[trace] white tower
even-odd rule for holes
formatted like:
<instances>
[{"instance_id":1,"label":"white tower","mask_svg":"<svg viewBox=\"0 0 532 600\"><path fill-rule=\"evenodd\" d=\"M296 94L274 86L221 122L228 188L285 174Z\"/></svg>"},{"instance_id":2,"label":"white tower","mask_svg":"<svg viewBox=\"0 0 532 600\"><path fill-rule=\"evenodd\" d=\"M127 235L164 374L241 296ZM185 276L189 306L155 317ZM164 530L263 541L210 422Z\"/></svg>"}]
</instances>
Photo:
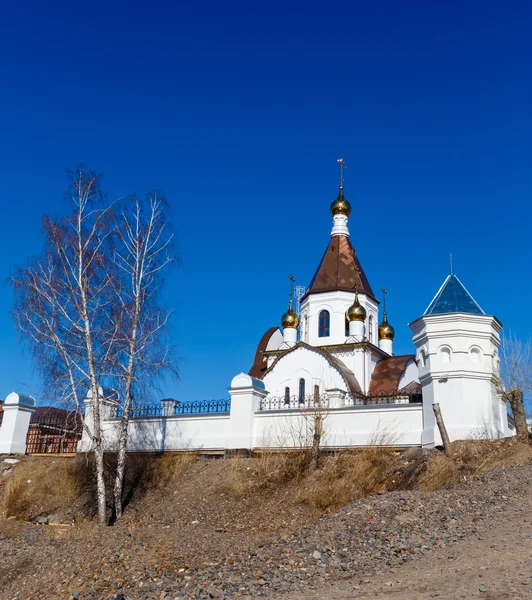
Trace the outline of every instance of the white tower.
<instances>
[{"instance_id":1,"label":"white tower","mask_svg":"<svg viewBox=\"0 0 532 600\"><path fill-rule=\"evenodd\" d=\"M438 402L451 440L464 439L483 436L500 437L511 435L507 421L506 406L497 390L495 383L499 373L498 349L502 325L495 316L487 316L455 275L451 273L447 278L423 315L410 324L415 346L423 397L424 428L422 436L422 444L428 447L442 443L435 422L432 405Z\"/></svg>"}]
</instances>

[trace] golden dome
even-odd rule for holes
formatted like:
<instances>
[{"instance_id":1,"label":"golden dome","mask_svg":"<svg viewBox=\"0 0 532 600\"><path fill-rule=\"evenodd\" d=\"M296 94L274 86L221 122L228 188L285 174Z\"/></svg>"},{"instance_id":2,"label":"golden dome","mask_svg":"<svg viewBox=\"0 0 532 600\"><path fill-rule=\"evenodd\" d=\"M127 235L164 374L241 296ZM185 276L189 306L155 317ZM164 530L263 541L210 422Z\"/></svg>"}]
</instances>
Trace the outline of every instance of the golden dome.
<instances>
[{"instance_id":1,"label":"golden dome","mask_svg":"<svg viewBox=\"0 0 532 600\"><path fill-rule=\"evenodd\" d=\"M393 340L395 335L394 329L388 322L386 312L384 315L383 322L379 325L378 332L379 336L379 340Z\"/></svg>"},{"instance_id":2,"label":"golden dome","mask_svg":"<svg viewBox=\"0 0 532 600\"><path fill-rule=\"evenodd\" d=\"M360 303L358 297L356 293L354 303L350 307L346 313L346 317L348 321L365 321L366 317L366 311Z\"/></svg>"},{"instance_id":3,"label":"golden dome","mask_svg":"<svg viewBox=\"0 0 532 600\"><path fill-rule=\"evenodd\" d=\"M331 205L331 212L333 216L339 214L343 214L349 217L351 210L351 206L343 194L343 190L341 187L339 193L335 201Z\"/></svg>"},{"instance_id":4,"label":"golden dome","mask_svg":"<svg viewBox=\"0 0 532 600\"><path fill-rule=\"evenodd\" d=\"M297 314L293 311L292 306L292 300L290 300L288 311L282 316L281 324L283 329L288 328L292 328L297 329L299 325L299 318Z\"/></svg>"}]
</instances>

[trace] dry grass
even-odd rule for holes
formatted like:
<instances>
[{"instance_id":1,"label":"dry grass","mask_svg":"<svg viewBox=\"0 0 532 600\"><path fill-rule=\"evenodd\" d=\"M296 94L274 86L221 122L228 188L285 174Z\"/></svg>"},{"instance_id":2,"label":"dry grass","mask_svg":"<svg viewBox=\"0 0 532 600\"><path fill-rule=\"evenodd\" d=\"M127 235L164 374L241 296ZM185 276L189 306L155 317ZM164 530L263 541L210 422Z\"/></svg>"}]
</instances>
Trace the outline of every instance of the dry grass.
<instances>
[{"instance_id":1,"label":"dry grass","mask_svg":"<svg viewBox=\"0 0 532 600\"><path fill-rule=\"evenodd\" d=\"M63 522L85 518L92 519L95 515L97 504L93 457L80 455L75 458L28 457L19 462L7 480L3 493L2 507L5 518L13 516L20 520L29 520L40 515L48 515L57 513ZM125 505L154 489L160 489L178 480L197 457L193 454L183 453L170 453L161 455L129 455L127 459L124 483L124 501ZM111 503L116 455L107 455L105 459L106 467L105 477L109 507Z\"/></svg>"},{"instance_id":2,"label":"dry grass","mask_svg":"<svg viewBox=\"0 0 532 600\"><path fill-rule=\"evenodd\" d=\"M295 500L321 510L335 510L359 498L398 489L416 489L427 491L450 488L467 478L490 468L522 465L532 461L532 446L520 443L513 439L499 440L473 440L454 442L453 447L453 457L448 457L438 451L415 452L410 456L387 446L371 445L359 450L342 452L334 456L322 457L321 468L311 473L308 469L308 452L263 452L254 459L236 459L232 461L227 486L229 492L238 497L253 493L259 493L273 486L292 486L291 493Z\"/></svg>"},{"instance_id":3,"label":"dry grass","mask_svg":"<svg viewBox=\"0 0 532 600\"><path fill-rule=\"evenodd\" d=\"M472 440L453 443L453 455L448 457L436 450L427 451L413 450L404 453L385 446L372 446L322 457L320 469L309 470L309 454L305 450L288 452L264 451L250 459L238 458L219 462L224 481L212 493L221 497L227 492L235 498L253 495L258 503L268 501L273 497L283 498L292 505L323 511L335 510L359 498L398 489L406 489L428 491L449 488L490 468L504 468L532 462L532 446L520 443L513 438L501 440ZM1 507L5 516L25 520L44 514L58 514L61 521L92 519L96 507L94 478L91 458L79 456L75 459L53 458L26 458L16 465L0 492ZM194 487L200 494L206 480L196 480L201 469L189 469L198 458L193 453L165 453L161 455L128 455L124 492L124 504L152 502L169 489L180 489L185 478L188 488ZM111 499L115 456L106 456L108 496Z\"/></svg>"},{"instance_id":4,"label":"dry grass","mask_svg":"<svg viewBox=\"0 0 532 600\"><path fill-rule=\"evenodd\" d=\"M188 453L180 452L178 453L166 453L159 456L152 460L144 475L145 476L144 485L147 489L161 489L170 486L178 481L185 473L191 464L197 460L198 456L194 453Z\"/></svg>"},{"instance_id":5,"label":"dry grass","mask_svg":"<svg viewBox=\"0 0 532 600\"><path fill-rule=\"evenodd\" d=\"M275 451L261 451L253 459L235 458L231 460L225 489L235 497L239 497L275 486L281 485L294 481L299 481L304 475L308 467L309 459L308 451L300 451L281 452Z\"/></svg>"},{"instance_id":6,"label":"dry grass","mask_svg":"<svg viewBox=\"0 0 532 600\"><path fill-rule=\"evenodd\" d=\"M337 509L359 498L395 489L400 485L401 477L399 470L399 454L389 447L369 446L354 452L342 453L324 459L322 468L312 473L303 481L298 493L298 499L302 502L307 503L320 509Z\"/></svg>"},{"instance_id":7,"label":"dry grass","mask_svg":"<svg viewBox=\"0 0 532 600\"><path fill-rule=\"evenodd\" d=\"M49 459L29 458L20 462L6 481L3 502L3 510L6 517L14 516L23 520L28 520L40 514L53 514L65 505L72 502L79 497L80 490L76 475L76 467L75 460L63 458Z\"/></svg>"},{"instance_id":8,"label":"dry grass","mask_svg":"<svg viewBox=\"0 0 532 600\"><path fill-rule=\"evenodd\" d=\"M450 488L471 476L479 474L487 469L523 465L532 461L532 446L518 442L514 437L500 440L475 440L457 441L452 444L452 456L448 457L441 453L432 453L428 458L425 469L419 476L416 487L423 491L431 491Z\"/></svg>"}]
</instances>

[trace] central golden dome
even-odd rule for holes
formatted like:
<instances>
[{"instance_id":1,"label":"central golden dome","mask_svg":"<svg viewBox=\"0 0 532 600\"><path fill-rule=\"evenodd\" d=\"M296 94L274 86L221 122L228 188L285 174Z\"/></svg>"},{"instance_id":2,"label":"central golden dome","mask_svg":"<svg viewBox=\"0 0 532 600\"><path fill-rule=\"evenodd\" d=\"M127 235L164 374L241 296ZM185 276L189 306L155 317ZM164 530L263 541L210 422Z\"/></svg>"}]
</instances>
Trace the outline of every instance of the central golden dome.
<instances>
[{"instance_id":1,"label":"central golden dome","mask_svg":"<svg viewBox=\"0 0 532 600\"><path fill-rule=\"evenodd\" d=\"M340 188L338 196L332 203L330 208L333 216L339 214L345 215L349 217L351 210L351 206L347 199L343 196L343 188Z\"/></svg>"},{"instance_id":2,"label":"central golden dome","mask_svg":"<svg viewBox=\"0 0 532 600\"><path fill-rule=\"evenodd\" d=\"M290 300L288 311L282 316L281 324L283 329L288 328L292 328L297 329L299 325L299 318L297 314L293 311L292 306L292 300Z\"/></svg>"},{"instance_id":3,"label":"central golden dome","mask_svg":"<svg viewBox=\"0 0 532 600\"><path fill-rule=\"evenodd\" d=\"M348 321L365 321L366 317L366 311L364 307L360 303L358 297L356 293L354 303L350 307L346 313L346 317Z\"/></svg>"},{"instance_id":4,"label":"central golden dome","mask_svg":"<svg viewBox=\"0 0 532 600\"><path fill-rule=\"evenodd\" d=\"M379 325L378 332L379 336L379 340L393 340L395 335L394 329L388 322L386 312L384 315L383 322Z\"/></svg>"}]
</instances>

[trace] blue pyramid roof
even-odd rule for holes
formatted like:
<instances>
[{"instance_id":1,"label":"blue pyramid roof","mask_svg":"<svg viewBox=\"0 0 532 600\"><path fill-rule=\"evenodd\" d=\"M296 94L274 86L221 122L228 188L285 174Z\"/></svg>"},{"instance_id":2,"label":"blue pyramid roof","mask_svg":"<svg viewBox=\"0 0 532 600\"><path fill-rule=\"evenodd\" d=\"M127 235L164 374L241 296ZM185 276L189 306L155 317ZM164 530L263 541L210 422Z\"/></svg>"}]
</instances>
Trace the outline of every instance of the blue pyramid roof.
<instances>
[{"instance_id":1,"label":"blue pyramid roof","mask_svg":"<svg viewBox=\"0 0 532 600\"><path fill-rule=\"evenodd\" d=\"M431 315L449 313L485 314L478 304L469 293L456 275L450 274L446 279L438 292L423 315Z\"/></svg>"}]
</instances>

